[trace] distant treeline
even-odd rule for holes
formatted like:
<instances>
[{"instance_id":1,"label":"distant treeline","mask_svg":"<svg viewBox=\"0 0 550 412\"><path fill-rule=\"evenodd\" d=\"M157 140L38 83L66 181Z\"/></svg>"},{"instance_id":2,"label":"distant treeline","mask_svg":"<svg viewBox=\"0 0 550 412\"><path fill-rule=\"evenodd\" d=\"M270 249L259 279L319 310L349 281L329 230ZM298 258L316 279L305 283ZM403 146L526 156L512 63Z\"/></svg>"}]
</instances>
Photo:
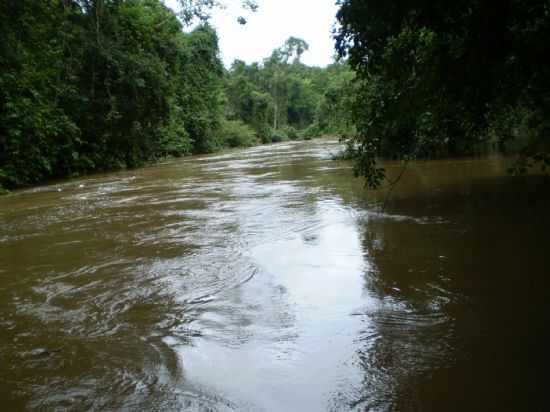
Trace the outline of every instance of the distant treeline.
<instances>
[{"instance_id":1,"label":"distant treeline","mask_svg":"<svg viewBox=\"0 0 550 412\"><path fill-rule=\"evenodd\" d=\"M353 128L349 109L351 101L354 74L345 63L334 63L326 68L310 67L301 63L300 58L309 46L305 41L291 36L282 47L273 51L272 55L261 63L246 64L240 60L235 61L228 72L226 89L228 98L227 119L242 121L251 127L264 143L288 139L309 138L325 134L349 134Z\"/></svg>"},{"instance_id":2,"label":"distant treeline","mask_svg":"<svg viewBox=\"0 0 550 412\"><path fill-rule=\"evenodd\" d=\"M53 178L73 176L95 171L137 166L162 157L211 152L226 147L246 146L258 143L344 132L351 127L345 108L353 74L344 64L335 64L325 69L308 67L299 62L308 45L300 39L291 38L262 63L248 65L237 61L226 71L219 58L217 33L210 25L203 23L186 33L178 17L159 0L3 0L0 4L0 184L0 188L14 188Z\"/></svg>"}]
</instances>

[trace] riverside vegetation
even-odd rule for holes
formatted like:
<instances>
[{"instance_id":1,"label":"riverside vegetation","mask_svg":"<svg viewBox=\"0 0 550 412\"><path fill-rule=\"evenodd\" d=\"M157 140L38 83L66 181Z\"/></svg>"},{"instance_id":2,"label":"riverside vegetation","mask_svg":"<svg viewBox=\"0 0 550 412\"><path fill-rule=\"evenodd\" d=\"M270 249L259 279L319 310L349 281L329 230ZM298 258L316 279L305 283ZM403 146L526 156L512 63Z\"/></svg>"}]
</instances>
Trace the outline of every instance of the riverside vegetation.
<instances>
[{"instance_id":1,"label":"riverside vegetation","mask_svg":"<svg viewBox=\"0 0 550 412\"><path fill-rule=\"evenodd\" d=\"M352 128L345 109L353 75L345 63L335 63L327 68L307 67L299 59L308 48L306 41L292 37L263 62L248 65L236 60L227 71L219 58L218 39L215 29L208 24L205 13L211 1L181 1L182 9L178 15L159 0L50 0L38 2L26 0L6 0L0 6L0 143L0 191L36 183L46 179L74 176L90 172L138 166L163 157L212 152L227 147L235 147L346 132ZM202 19L192 30L183 31L196 15ZM250 2L243 2L250 8L256 7Z\"/></svg>"},{"instance_id":2,"label":"riverside vegetation","mask_svg":"<svg viewBox=\"0 0 550 412\"><path fill-rule=\"evenodd\" d=\"M368 186L377 187L385 177L385 172L376 159L380 157L398 159L406 162L420 158L434 158L469 155L486 150L511 150L520 154L513 171L523 173L530 169L544 172L550 164L550 67L546 59L550 29L550 4L544 0L515 0L493 1L465 0L449 3L420 0L382 2L374 0L341 0L338 15L339 27L336 34L336 46L341 56L346 56L358 77L353 106L353 118L358 132L348 143L357 159L356 172L366 177Z\"/></svg>"},{"instance_id":3,"label":"riverside vegetation","mask_svg":"<svg viewBox=\"0 0 550 412\"><path fill-rule=\"evenodd\" d=\"M335 37L339 60L325 69L301 64L301 55L308 50L308 43L292 36L262 62L249 64L237 60L226 70L219 59L217 33L208 23L208 11L219 4L211 0L179 0L181 8L178 15L159 0L49 0L41 2L5 0L0 7L0 191L55 178L79 175L94 171L138 166L162 157L211 152L221 149L336 133L347 139L348 157L356 157L356 171L374 188L386 177L377 160L381 157L405 160L466 155L488 150L513 150L521 155L513 170L521 173L538 166L543 172L550 164L549 122L546 114L550 108L550 69L544 58L550 33L550 8L544 0L508 0L498 3L463 0L452 5L421 1L381 3L369 0L340 0ZM243 7L253 11L258 7L254 1L242 0ZM198 19L201 23L186 31Z\"/></svg>"}]
</instances>

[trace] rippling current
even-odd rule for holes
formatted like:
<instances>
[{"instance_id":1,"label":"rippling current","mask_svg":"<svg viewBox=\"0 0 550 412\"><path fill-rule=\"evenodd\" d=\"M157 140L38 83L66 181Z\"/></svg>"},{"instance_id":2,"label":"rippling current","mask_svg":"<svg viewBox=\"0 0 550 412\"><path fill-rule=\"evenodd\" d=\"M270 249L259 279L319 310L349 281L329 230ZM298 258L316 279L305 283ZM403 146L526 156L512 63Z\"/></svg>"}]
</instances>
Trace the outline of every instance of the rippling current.
<instances>
[{"instance_id":1,"label":"rippling current","mask_svg":"<svg viewBox=\"0 0 550 412\"><path fill-rule=\"evenodd\" d=\"M322 140L273 145L209 156L182 159L139 170L107 174L17 192L0 198L0 391L1 410L245 411L544 410L546 345L550 303L549 180L539 176L513 177L506 174L508 160L498 157L421 162L410 165L395 190L365 191L348 164L329 160L340 147L336 141ZM402 166L388 162L387 171L397 176Z\"/></svg>"}]
</instances>

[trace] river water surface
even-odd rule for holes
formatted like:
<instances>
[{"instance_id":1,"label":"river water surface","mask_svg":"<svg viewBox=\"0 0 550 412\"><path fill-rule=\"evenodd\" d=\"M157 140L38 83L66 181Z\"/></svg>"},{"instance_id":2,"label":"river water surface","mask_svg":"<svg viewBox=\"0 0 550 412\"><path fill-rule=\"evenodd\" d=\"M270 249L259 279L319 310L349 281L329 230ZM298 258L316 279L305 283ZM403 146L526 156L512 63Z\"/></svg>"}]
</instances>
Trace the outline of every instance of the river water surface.
<instances>
[{"instance_id":1,"label":"river water surface","mask_svg":"<svg viewBox=\"0 0 550 412\"><path fill-rule=\"evenodd\" d=\"M507 160L499 157L412 163L389 198L386 191L368 192L354 176L349 164L329 160L339 147L336 141L320 140L259 147L217 155L182 159L139 170L107 174L22 191L0 198L0 394L2 410L185 411L545 410L545 368L550 299L549 181L538 176L514 177L506 175ZM389 174L398 175L401 165L387 163Z\"/></svg>"}]
</instances>

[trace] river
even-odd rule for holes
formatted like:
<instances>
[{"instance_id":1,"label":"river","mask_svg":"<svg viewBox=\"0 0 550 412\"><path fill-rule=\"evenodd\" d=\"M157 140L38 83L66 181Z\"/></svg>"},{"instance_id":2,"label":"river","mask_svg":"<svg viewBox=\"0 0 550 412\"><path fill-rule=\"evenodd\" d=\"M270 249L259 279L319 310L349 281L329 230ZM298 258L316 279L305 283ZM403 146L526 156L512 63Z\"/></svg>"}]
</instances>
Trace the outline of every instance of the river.
<instances>
[{"instance_id":1,"label":"river","mask_svg":"<svg viewBox=\"0 0 550 412\"><path fill-rule=\"evenodd\" d=\"M499 156L411 163L394 191L365 191L348 163L329 160L340 144L332 139L271 145L214 155L185 158L137 170L105 174L15 192L0 199L0 398L3 410L242 411L543 410L546 387L544 381L550 307L550 203L548 180L538 176L507 176L508 160ZM387 162L388 173L397 176L402 165Z\"/></svg>"}]
</instances>

